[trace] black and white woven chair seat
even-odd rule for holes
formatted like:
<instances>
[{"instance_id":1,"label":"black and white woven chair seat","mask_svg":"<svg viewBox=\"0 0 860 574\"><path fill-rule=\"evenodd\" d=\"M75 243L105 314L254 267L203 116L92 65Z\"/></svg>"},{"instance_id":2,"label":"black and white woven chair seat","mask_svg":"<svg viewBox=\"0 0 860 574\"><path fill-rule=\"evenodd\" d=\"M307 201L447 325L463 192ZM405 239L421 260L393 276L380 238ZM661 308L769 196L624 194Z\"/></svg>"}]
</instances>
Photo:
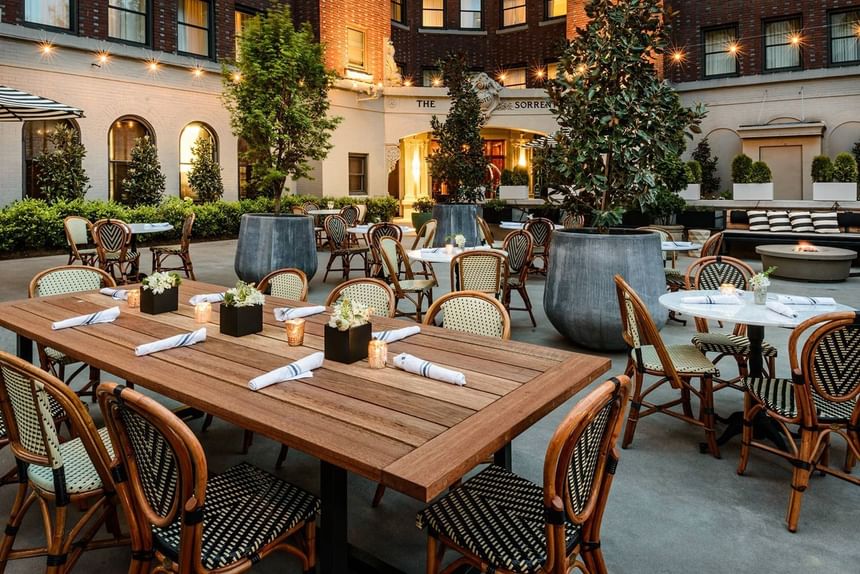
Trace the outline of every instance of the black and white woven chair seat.
<instances>
[{"instance_id":1,"label":"black and white woven chair seat","mask_svg":"<svg viewBox=\"0 0 860 574\"><path fill-rule=\"evenodd\" d=\"M692 342L702 353L712 352L721 354L738 355L749 355L750 346L749 337L724 333L708 332L710 333L699 333L692 337ZM762 342L762 355L765 357L777 357L778 353L777 349L772 345L766 342Z\"/></svg>"},{"instance_id":2,"label":"black and white woven chair seat","mask_svg":"<svg viewBox=\"0 0 860 574\"><path fill-rule=\"evenodd\" d=\"M70 364L80 362L79 360L68 356L61 352L55 349L48 347L45 348L45 353L49 359L51 361L56 364Z\"/></svg>"},{"instance_id":3,"label":"black and white woven chair seat","mask_svg":"<svg viewBox=\"0 0 860 574\"><path fill-rule=\"evenodd\" d=\"M523 284L521 280L520 277L516 277L510 276L507 279L507 285L513 287L517 287Z\"/></svg>"},{"instance_id":4,"label":"black and white woven chair seat","mask_svg":"<svg viewBox=\"0 0 860 574\"><path fill-rule=\"evenodd\" d=\"M670 267L666 267L664 270L665 277L668 284L682 288L686 286L684 274L682 270Z\"/></svg>"},{"instance_id":5,"label":"black and white woven chair seat","mask_svg":"<svg viewBox=\"0 0 860 574\"><path fill-rule=\"evenodd\" d=\"M182 247L177 245L173 245L169 246L161 246L149 248L153 251L166 254L175 254L177 255L183 253Z\"/></svg>"},{"instance_id":6,"label":"black and white woven chair seat","mask_svg":"<svg viewBox=\"0 0 860 574\"><path fill-rule=\"evenodd\" d=\"M498 466L492 465L419 513L416 520L418 527L443 536L480 557L492 566L526 574L537 572L546 560L546 520L541 487ZM580 527L567 523L566 528L566 543L570 549L580 541Z\"/></svg>"},{"instance_id":7,"label":"black and white woven chair seat","mask_svg":"<svg viewBox=\"0 0 860 574\"><path fill-rule=\"evenodd\" d=\"M66 491L71 494L93 491L102 488L102 482L80 438L76 438L58 445L62 460ZM47 492L54 492L55 488L54 479L54 473L52 467L30 464L28 468L28 478L35 487ZM101 427L98 432L110 456L113 457L112 445L106 427Z\"/></svg>"},{"instance_id":8,"label":"black and white woven chair seat","mask_svg":"<svg viewBox=\"0 0 860 574\"><path fill-rule=\"evenodd\" d=\"M796 418L798 414L795 392L795 386L790 379L772 378L749 378L744 381L745 386L750 393L764 404L767 409L787 418ZM847 424L856 405L856 401L835 402L829 401L814 391L812 397L819 422Z\"/></svg>"},{"instance_id":9,"label":"black and white woven chair seat","mask_svg":"<svg viewBox=\"0 0 860 574\"><path fill-rule=\"evenodd\" d=\"M121 252L117 251L112 252L106 252L104 257L108 260L119 260L121 256ZM139 252L134 250L128 250L126 253L126 259L131 260L135 259L139 257Z\"/></svg>"},{"instance_id":10,"label":"black and white woven chair seat","mask_svg":"<svg viewBox=\"0 0 860 574\"><path fill-rule=\"evenodd\" d=\"M719 369L693 345L666 345L666 349L677 372L683 374L712 374L719 377ZM663 373L664 368L654 346L646 345L641 347L642 362L645 370ZM635 350L631 352L634 359L636 359Z\"/></svg>"},{"instance_id":11,"label":"black and white woven chair seat","mask_svg":"<svg viewBox=\"0 0 860 574\"><path fill-rule=\"evenodd\" d=\"M314 520L320 511L320 500L313 495L247 463L241 463L208 480L204 510L201 561L206 569L221 568L244 558L254 559L260 549L302 522ZM153 528L153 534L157 549L173 560L179 559L180 525L178 521L166 529Z\"/></svg>"}]
</instances>

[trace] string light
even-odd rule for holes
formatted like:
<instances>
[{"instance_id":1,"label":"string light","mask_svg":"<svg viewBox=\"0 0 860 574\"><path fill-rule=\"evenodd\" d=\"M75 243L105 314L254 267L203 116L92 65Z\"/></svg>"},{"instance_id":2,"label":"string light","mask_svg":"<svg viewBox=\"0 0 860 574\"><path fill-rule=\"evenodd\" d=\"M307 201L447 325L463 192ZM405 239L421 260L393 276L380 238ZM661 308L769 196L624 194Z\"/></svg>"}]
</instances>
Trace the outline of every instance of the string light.
<instances>
[{"instance_id":1,"label":"string light","mask_svg":"<svg viewBox=\"0 0 860 574\"><path fill-rule=\"evenodd\" d=\"M236 71L231 74L231 80L235 83L240 83L242 80L242 74L238 71Z\"/></svg>"},{"instance_id":2,"label":"string light","mask_svg":"<svg viewBox=\"0 0 860 574\"><path fill-rule=\"evenodd\" d=\"M686 55L683 50L679 49L674 49L671 54L671 59L674 64L683 64L686 60Z\"/></svg>"},{"instance_id":3,"label":"string light","mask_svg":"<svg viewBox=\"0 0 860 574\"><path fill-rule=\"evenodd\" d=\"M192 73L196 79L202 77L205 71L199 64L192 69Z\"/></svg>"},{"instance_id":4,"label":"string light","mask_svg":"<svg viewBox=\"0 0 860 574\"><path fill-rule=\"evenodd\" d=\"M587 70L587 66L583 63L584 64L579 64L576 69L576 72L581 75L585 73Z\"/></svg>"},{"instance_id":5,"label":"string light","mask_svg":"<svg viewBox=\"0 0 860 574\"><path fill-rule=\"evenodd\" d=\"M100 65L106 65L109 61L109 55L110 57L109 51L105 50L99 50L95 55L96 62Z\"/></svg>"},{"instance_id":6,"label":"string light","mask_svg":"<svg viewBox=\"0 0 860 574\"><path fill-rule=\"evenodd\" d=\"M540 79L543 79L545 74L544 70L541 68L540 68L535 71L535 76Z\"/></svg>"},{"instance_id":7,"label":"string light","mask_svg":"<svg viewBox=\"0 0 860 574\"><path fill-rule=\"evenodd\" d=\"M506 73L502 72L498 74L498 77L499 81L503 82L505 81L507 77Z\"/></svg>"},{"instance_id":8,"label":"string light","mask_svg":"<svg viewBox=\"0 0 860 574\"><path fill-rule=\"evenodd\" d=\"M53 45L50 41L45 40L40 42L38 46L41 53L43 57L49 57L53 54L55 49Z\"/></svg>"},{"instance_id":9,"label":"string light","mask_svg":"<svg viewBox=\"0 0 860 574\"><path fill-rule=\"evenodd\" d=\"M740 52L740 46L738 42L736 41L731 41L727 46L727 48L728 52L734 56L737 56Z\"/></svg>"},{"instance_id":10,"label":"string light","mask_svg":"<svg viewBox=\"0 0 860 574\"><path fill-rule=\"evenodd\" d=\"M412 85L412 81L410 78L406 78L403 82L403 85L406 87L411 87Z\"/></svg>"},{"instance_id":11,"label":"string light","mask_svg":"<svg viewBox=\"0 0 860 574\"><path fill-rule=\"evenodd\" d=\"M803 39L799 33L796 32L789 35L789 40L791 44L792 45L796 47L801 45L803 41Z\"/></svg>"},{"instance_id":12,"label":"string light","mask_svg":"<svg viewBox=\"0 0 860 574\"><path fill-rule=\"evenodd\" d=\"M159 69L159 64L157 60L153 59L148 59L146 63L147 68L150 73L157 73Z\"/></svg>"},{"instance_id":13,"label":"string light","mask_svg":"<svg viewBox=\"0 0 860 574\"><path fill-rule=\"evenodd\" d=\"M437 87L441 86L442 82L441 78L437 77L432 77L431 83L433 87Z\"/></svg>"}]
</instances>

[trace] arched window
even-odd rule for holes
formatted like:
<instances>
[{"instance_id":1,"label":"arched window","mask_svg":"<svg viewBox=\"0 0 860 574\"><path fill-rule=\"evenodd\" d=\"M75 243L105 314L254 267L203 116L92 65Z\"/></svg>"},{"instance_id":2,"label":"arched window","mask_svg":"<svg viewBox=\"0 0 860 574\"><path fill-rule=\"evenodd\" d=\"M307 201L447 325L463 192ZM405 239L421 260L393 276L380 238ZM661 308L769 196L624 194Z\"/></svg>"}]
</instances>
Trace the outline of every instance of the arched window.
<instances>
[{"instance_id":1,"label":"arched window","mask_svg":"<svg viewBox=\"0 0 860 574\"><path fill-rule=\"evenodd\" d=\"M80 140L80 131L78 125L72 120L62 119L58 120L36 120L24 122L23 131L24 159L24 198L41 198L41 191L38 184L38 164L36 159L44 153L53 151L54 147L49 138L58 125L64 125L74 130Z\"/></svg>"},{"instance_id":2,"label":"arched window","mask_svg":"<svg viewBox=\"0 0 860 574\"><path fill-rule=\"evenodd\" d=\"M238 195L239 199L244 199L249 198L249 192L253 192L251 187L252 169L252 164L246 155L249 150L247 142L243 139L239 137L237 146L238 166Z\"/></svg>"},{"instance_id":3,"label":"arched window","mask_svg":"<svg viewBox=\"0 0 860 574\"><path fill-rule=\"evenodd\" d=\"M214 130L207 125L201 122L192 122L184 127L180 136L179 149L180 193L181 198L190 197L194 198L195 195L188 182L188 173L191 169L194 156L192 150L195 143L199 138L209 139L212 143L213 157L217 162L218 156L218 145Z\"/></svg>"},{"instance_id":4,"label":"arched window","mask_svg":"<svg viewBox=\"0 0 860 574\"><path fill-rule=\"evenodd\" d=\"M154 134L150 126L139 118L127 116L120 118L113 122L109 131L109 200L127 203L129 198L124 196L122 189L122 182L126 178L131 157L131 153L137 139L147 136L154 141Z\"/></svg>"}]
</instances>

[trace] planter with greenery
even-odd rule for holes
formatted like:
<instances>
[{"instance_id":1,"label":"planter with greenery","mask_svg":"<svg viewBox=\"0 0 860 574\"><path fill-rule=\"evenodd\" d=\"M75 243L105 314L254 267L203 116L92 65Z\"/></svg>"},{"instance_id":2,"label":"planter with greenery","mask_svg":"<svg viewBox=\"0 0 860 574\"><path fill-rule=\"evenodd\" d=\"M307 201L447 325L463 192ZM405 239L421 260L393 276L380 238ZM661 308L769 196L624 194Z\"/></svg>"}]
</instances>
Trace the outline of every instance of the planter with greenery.
<instances>
[{"instance_id":1,"label":"planter with greenery","mask_svg":"<svg viewBox=\"0 0 860 574\"><path fill-rule=\"evenodd\" d=\"M503 199L491 199L484 202L483 207L483 217L487 223L498 224L504 221L511 221L513 218L513 208L507 205L506 201Z\"/></svg>"},{"instance_id":2,"label":"planter with greenery","mask_svg":"<svg viewBox=\"0 0 860 574\"><path fill-rule=\"evenodd\" d=\"M90 188L88 176L83 167L83 160L86 155L86 150L79 140L77 132L60 123L56 129L48 134L47 138L53 149L43 153L36 158L37 172L37 181L40 195L49 203L53 203L57 201L72 201L78 199L83 199Z\"/></svg>"},{"instance_id":3,"label":"planter with greenery","mask_svg":"<svg viewBox=\"0 0 860 574\"><path fill-rule=\"evenodd\" d=\"M412 226L417 230L432 218L432 213L435 202L429 197L420 197L413 203L411 216Z\"/></svg>"},{"instance_id":4,"label":"planter with greenery","mask_svg":"<svg viewBox=\"0 0 860 574\"><path fill-rule=\"evenodd\" d=\"M734 182L732 191L733 199L738 200L773 200L774 194L771 171L765 162L761 161L754 162L747 154L740 154L732 161L732 177Z\"/></svg>"},{"instance_id":5,"label":"planter with greenery","mask_svg":"<svg viewBox=\"0 0 860 574\"><path fill-rule=\"evenodd\" d=\"M679 193L680 197L686 200L696 201L702 198L702 180L703 174L701 165L697 160L692 160L685 163L685 168L687 180L687 187Z\"/></svg>"},{"instance_id":6,"label":"planter with greenery","mask_svg":"<svg viewBox=\"0 0 860 574\"><path fill-rule=\"evenodd\" d=\"M504 170L501 175L501 181L498 190L499 199L528 199L528 193L529 177L528 170L518 167L511 170Z\"/></svg>"},{"instance_id":7,"label":"planter with greenery","mask_svg":"<svg viewBox=\"0 0 860 574\"><path fill-rule=\"evenodd\" d=\"M663 325L668 314L657 300L666 291L660 240L657 234L613 229L621 222L624 211L637 205L643 210L659 192L677 193L685 184L684 166L679 157L685 148L685 137L696 131L704 115L703 107L683 108L676 92L660 78L654 66L669 45L661 0L622 2L615 0L590 0L584 9L590 22L572 39L561 58L559 75L548 84L549 96L560 127L554 146L546 148L548 166L558 175L549 178L564 183L557 189L564 211L585 215L595 228L554 232L544 299L545 313L557 330L578 345L602 351L625 349L613 277L620 273L642 297L658 325Z\"/></svg>"},{"instance_id":8,"label":"planter with greenery","mask_svg":"<svg viewBox=\"0 0 860 574\"><path fill-rule=\"evenodd\" d=\"M857 179L857 162L853 155L847 152L842 152L836 156L835 161L831 161L829 157L825 155L815 157L812 162L813 200L830 201L854 201L858 198Z\"/></svg>"},{"instance_id":9,"label":"planter with greenery","mask_svg":"<svg viewBox=\"0 0 860 574\"><path fill-rule=\"evenodd\" d=\"M219 316L219 329L220 333L235 337L239 337L260 332L263 328L263 306L266 298L254 285L239 281L234 288L229 289L225 294L224 302L221 304Z\"/></svg>"}]
</instances>

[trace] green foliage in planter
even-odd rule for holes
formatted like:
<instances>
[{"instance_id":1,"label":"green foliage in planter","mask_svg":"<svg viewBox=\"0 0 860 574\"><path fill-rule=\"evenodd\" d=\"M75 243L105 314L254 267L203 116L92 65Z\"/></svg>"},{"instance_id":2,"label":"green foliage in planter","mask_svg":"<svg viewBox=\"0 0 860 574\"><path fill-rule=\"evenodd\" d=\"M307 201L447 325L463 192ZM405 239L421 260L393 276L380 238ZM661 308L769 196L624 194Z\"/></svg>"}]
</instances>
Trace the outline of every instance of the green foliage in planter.
<instances>
[{"instance_id":1,"label":"green foliage in planter","mask_svg":"<svg viewBox=\"0 0 860 574\"><path fill-rule=\"evenodd\" d=\"M365 218L367 222L374 222L391 221L394 217L397 211L398 203L392 196L383 196L381 197L374 197L368 198L366 202L367 208L367 214Z\"/></svg>"},{"instance_id":2,"label":"green foliage in planter","mask_svg":"<svg viewBox=\"0 0 860 574\"><path fill-rule=\"evenodd\" d=\"M500 211L506 208L507 204L505 200L501 199L494 198L486 201L483 205L484 210Z\"/></svg>"},{"instance_id":3,"label":"green foliage in planter","mask_svg":"<svg viewBox=\"0 0 860 574\"><path fill-rule=\"evenodd\" d=\"M688 184L702 184L703 177L702 166L697 160L691 160L685 163L685 168Z\"/></svg>"},{"instance_id":4,"label":"green foliage in planter","mask_svg":"<svg viewBox=\"0 0 860 574\"><path fill-rule=\"evenodd\" d=\"M828 155L820 155L813 158L811 169L811 175L813 182L829 182L833 181L833 164Z\"/></svg>"},{"instance_id":5,"label":"green foliage in planter","mask_svg":"<svg viewBox=\"0 0 860 574\"><path fill-rule=\"evenodd\" d=\"M222 198L224 191L223 183L221 174L222 168L216 160L214 146L210 137L199 137L192 147L192 155L191 168L188 174L188 181L198 200L204 203L214 202Z\"/></svg>"},{"instance_id":6,"label":"green foliage in planter","mask_svg":"<svg viewBox=\"0 0 860 574\"><path fill-rule=\"evenodd\" d=\"M673 217L683 212L686 205L686 201L676 193L666 190L659 190L644 207L644 212L654 223L666 225L671 223Z\"/></svg>"},{"instance_id":7,"label":"green foliage in planter","mask_svg":"<svg viewBox=\"0 0 860 574\"><path fill-rule=\"evenodd\" d=\"M772 183L772 174L768 165L762 161L755 161L750 168L748 183L757 184Z\"/></svg>"},{"instance_id":8,"label":"green foliage in planter","mask_svg":"<svg viewBox=\"0 0 860 574\"><path fill-rule=\"evenodd\" d=\"M510 186L521 186L529 184L529 174L527 169L517 167L511 170L506 169L502 172L500 181L501 185Z\"/></svg>"},{"instance_id":9,"label":"green foliage in planter","mask_svg":"<svg viewBox=\"0 0 860 574\"><path fill-rule=\"evenodd\" d=\"M165 190L166 178L162 172L155 145L148 136L135 139L135 144L131 151L131 160L128 166L127 176L122 182L121 188L122 192L121 202L132 206L145 205L156 205L161 202Z\"/></svg>"},{"instance_id":10,"label":"green foliage in planter","mask_svg":"<svg viewBox=\"0 0 860 574\"><path fill-rule=\"evenodd\" d=\"M701 189L702 197L707 198L714 198L719 195L720 183L720 177L716 174L718 161L718 157L712 157L710 145L707 137L699 142L692 155L692 159L698 162L701 167Z\"/></svg>"},{"instance_id":11,"label":"green foliage in planter","mask_svg":"<svg viewBox=\"0 0 860 574\"><path fill-rule=\"evenodd\" d=\"M41 154L35 159L38 166L38 172L37 183L44 198L50 203L62 200L70 201L76 199L82 199L90 188L88 175L83 167L83 160L86 156L86 148L80 143L77 131L63 124L58 124L55 130L46 135L52 149Z\"/></svg>"},{"instance_id":12,"label":"green foliage in planter","mask_svg":"<svg viewBox=\"0 0 860 574\"><path fill-rule=\"evenodd\" d=\"M435 203L433 199L429 197L420 197L413 203L412 208L414 212L421 213L428 213L432 212Z\"/></svg>"},{"instance_id":13,"label":"green foliage in planter","mask_svg":"<svg viewBox=\"0 0 860 574\"><path fill-rule=\"evenodd\" d=\"M753 160L747 155L742 153L735 157L732 162L732 178L734 183L739 184L743 184L750 183L751 171L753 164Z\"/></svg>"},{"instance_id":14,"label":"green foliage in planter","mask_svg":"<svg viewBox=\"0 0 860 574\"><path fill-rule=\"evenodd\" d=\"M858 181L858 169L857 162L851 153L846 152L842 152L835 157L833 165L833 182L852 183Z\"/></svg>"}]
</instances>

